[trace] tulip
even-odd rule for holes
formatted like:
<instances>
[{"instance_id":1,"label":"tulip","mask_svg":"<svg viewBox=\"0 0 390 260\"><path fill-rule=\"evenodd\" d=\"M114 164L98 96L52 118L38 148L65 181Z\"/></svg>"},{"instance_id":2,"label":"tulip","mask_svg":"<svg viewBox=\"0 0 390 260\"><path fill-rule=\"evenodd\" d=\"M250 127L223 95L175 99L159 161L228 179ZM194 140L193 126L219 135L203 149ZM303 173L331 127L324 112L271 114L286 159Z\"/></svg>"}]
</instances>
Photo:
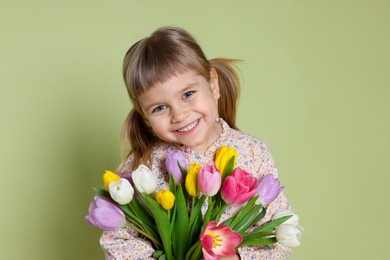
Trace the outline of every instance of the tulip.
<instances>
[{"instance_id":1,"label":"tulip","mask_svg":"<svg viewBox=\"0 0 390 260\"><path fill-rule=\"evenodd\" d=\"M205 260L217 259L221 256L231 256L235 255L236 247L240 245L243 239L241 235L235 232L228 226L221 226L217 227L216 221L210 221L201 233L200 238L202 246L203 256Z\"/></svg>"},{"instance_id":2,"label":"tulip","mask_svg":"<svg viewBox=\"0 0 390 260\"><path fill-rule=\"evenodd\" d=\"M108 199L100 195L96 195L93 202L90 205L89 210L89 214L85 218L87 222L93 226L106 231L114 230L118 228L123 227L126 223L125 215L120 208Z\"/></svg>"},{"instance_id":3,"label":"tulip","mask_svg":"<svg viewBox=\"0 0 390 260\"><path fill-rule=\"evenodd\" d=\"M215 195L217 193L221 186L221 176L219 172L216 168L213 161L203 166L199 173L198 178L198 182L200 191L205 195L211 197Z\"/></svg>"},{"instance_id":4,"label":"tulip","mask_svg":"<svg viewBox=\"0 0 390 260\"><path fill-rule=\"evenodd\" d=\"M283 217L288 216L292 216L289 219L282 223L283 224L287 224L296 225L296 227L299 223L299 216L293 212L279 212L274 215L273 214L272 220L274 220Z\"/></svg>"},{"instance_id":5,"label":"tulip","mask_svg":"<svg viewBox=\"0 0 390 260\"><path fill-rule=\"evenodd\" d=\"M200 169L200 165L198 164L191 164L189 167L185 182L185 186L187 191L189 195L193 197L197 197L198 195L198 176Z\"/></svg>"},{"instance_id":6,"label":"tulip","mask_svg":"<svg viewBox=\"0 0 390 260\"><path fill-rule=\"evenodd\" d=\"M109 183L113 181L119 181L120 177L121 176L119 176L113 172L108 170L107 169L103 175L103 179L104 187L108 192L109 188Z\"/></svg>"},{"instance_id":7,"label":"tulip","mask_svg":"<svg viewBox=\"0 0 390 260\"><path fill-rule=\"evenodd\" d=\"M256 194L260 196L259 197L256 202L257 205L260 204L264 206L266 206L275 200L277 197L282 191L284 187L280 186L280 182L279 181L274 175L270 174L267 175L261 178L256 189L257 190Z\"/></svg>"},{"instance_id":8,"label":"tulip","mask_svg":"<svg viewBox=\"0 0 390 260\"><path fill-rule=\"evenodd\" d=\"M231 175L227 177L222 185L222 195L221 193L223 199L226 203L236 205L240 205L246 202L252 198L256 193L257 179L248 172L240 168L236 168Z\"/></svg>"},{"instance_id":9,"label":"tulip","mask_svg":"<svg viewBox=\"0 0 390 260\"><path fill-rule=\"evenodd\" d=\"M153 193L156 189L157 187L157 183L154 175L152 171L146 166L142 164L136 169L136 170L132 172L132 178L135 186L139 192L149 194Z\"/></svg>"},{"instance_id":10,"label":"tulip","mask_svg":"<svg viewBox=\"0 0 390 260\"><path fill-rule=\"evenodd\" d=\"M187 164L184 155L182 151L171 151L167 153L166 158L166 167L169 175L173 174L173 177L176 184L182 183L184 180L184 178L179 166L179 163L183 169L187 171Z\"/></svg>"},{"instance_id":11,"label":"tulip","mask_svg":"<svg viewBox=\"0 0 390 260\"><path fill-rule=\"evenodd\" d=\"M127 179L121 178L119 181L115 182L111 182L109 185L109 192L113 200L122 205L128 204L133 198L134 192L134 190L130 183Z\"/></svg>"},{"instance_id":12,"label":"tulip","mask_svg":"<svg viewBox=\"0 0 390 260\"><path fill-rule=\"evenodd\" d=\"M172 209L173 205L174 205L175 197L173 193L169 190L160 190L156 195L156 199L159 204L166 210L168 210Z\"/></svg>"},{"instance_id":13,"label":"tulip","mask_svg":"<svg viewBox=\"0 0 390 260\"><path fill-rule=\"evenodd\" d=\"M236 160L238 155L236 149L234 148L230 148L226 146L222 146L216 153L215 162L217 168L222 176L224 176L226 167L229 162L234 155L233 169L235 168L236 164Z\"/></svg>"},{"instance_id":14,"label":"tulip","mask_svg":"<svg viewBox=\"0 0 390 260\"><path fill-rule=\"evenodd\" d=\"M304 231L302 227L296 225L288 224L280 224L276 229L276 237L277 241L281 243L283 245L289 247L295 247L300 245L300 241L299 240Z\"/></svg>"}]
</instances>

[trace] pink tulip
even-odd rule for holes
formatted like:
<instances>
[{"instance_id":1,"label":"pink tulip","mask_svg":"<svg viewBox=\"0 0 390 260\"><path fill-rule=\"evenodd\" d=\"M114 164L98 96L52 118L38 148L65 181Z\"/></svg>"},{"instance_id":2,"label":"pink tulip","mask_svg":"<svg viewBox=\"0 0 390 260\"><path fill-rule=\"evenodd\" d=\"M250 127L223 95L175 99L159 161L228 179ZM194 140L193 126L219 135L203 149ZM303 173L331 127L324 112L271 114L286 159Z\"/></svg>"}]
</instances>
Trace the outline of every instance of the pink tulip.
<instances>
[{"instance_id":1,"label":"pink tulip","mask_svg":"<svg viewBox=\"0 0 390 260\"><path fill-rule=\"evenodd\" d=\"M121 209L110 200L100 195L95 195L94 200L90 205L89 210L89 214L85 218L88 223L100 229L108 231L116 229L125 225L126 221L125 216Z\"/></svg>"},{"instance_id":2,"label":"pink tulip","mask_svg":"<svg viewBox=\"0 0 390 260\"><path fill-rule=\"evenodd\" d=\"M240 245L243 239L241 235L235 232L228 226L221 226L217 227L217 223L214 221L210 221L206 226L202 232L200 236L201 244L202 244L203 258L206 260L217 260L221 256L231 256L235 255L236 251L236 247Z\"/></svg>"},{"instance_id":3,"label":"pink tulip","mask_svg":"<svg viewBox=\"0 0 390 260\"><path fill-rule=\"evenodd\" d=\"M257 182L259 181L248 172L239 168L236 168L231 175L226 178L222 186L222 198L226 203L236 205L240 205L250 200L256 193Z\"/></svg>"},{"instance_id":4,"label":"pink tulip","mask_svg":"<svg viewBox=\"0 0 390 260\"><path fill-rule=\"evenodd\" d=\"M257 190L256 195L260 195L257 201L256 200L256 204L258 204L262 203L263 206L266 206L275 200L277 196L281 193L284 187L280 186L280 182L279 181L274 175L270 174L267 175L261 178L256 189Z\"/></svg>"},{"instance_id":5,"label":"pink tulip","mask_svg":"<svg viewBox=\"0 0 390 260\"><path fill-rule=\"evenodd\" d=\"M216 168L214 162L209 162L209 163L202 167L198 175L198 183L200 192L201 192L205 195L211 197L215 195L217 193L221 186L221 176L219 172Z\"/></svg>"}]
</instances>

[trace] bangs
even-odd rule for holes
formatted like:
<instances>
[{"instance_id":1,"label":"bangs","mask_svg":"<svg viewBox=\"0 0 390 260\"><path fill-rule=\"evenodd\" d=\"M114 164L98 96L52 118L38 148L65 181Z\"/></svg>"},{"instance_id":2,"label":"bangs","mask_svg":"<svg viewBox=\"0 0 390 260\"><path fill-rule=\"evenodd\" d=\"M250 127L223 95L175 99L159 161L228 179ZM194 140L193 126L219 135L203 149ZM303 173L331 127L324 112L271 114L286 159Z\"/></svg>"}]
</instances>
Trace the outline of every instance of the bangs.
<instances>
[{"instance_id":1,"label":"bangs","mask_svg":"<svg viewBox=\"0 0 390 260\"><path fill-rule=\"evenodd\" d=\"M173 76L183 73L189 70L193 70L203 76L208 80L209 79L210 63L205 57L202 51L193 39L183 41L182 36L174 34L170 35L160 35L157 33L134 44L127 53L125 57L123 71L124 79L128 88L129 96L135 104L137 98L151 87L158 83L163 83L167 81Z\"/></svg>"}]
</instances>

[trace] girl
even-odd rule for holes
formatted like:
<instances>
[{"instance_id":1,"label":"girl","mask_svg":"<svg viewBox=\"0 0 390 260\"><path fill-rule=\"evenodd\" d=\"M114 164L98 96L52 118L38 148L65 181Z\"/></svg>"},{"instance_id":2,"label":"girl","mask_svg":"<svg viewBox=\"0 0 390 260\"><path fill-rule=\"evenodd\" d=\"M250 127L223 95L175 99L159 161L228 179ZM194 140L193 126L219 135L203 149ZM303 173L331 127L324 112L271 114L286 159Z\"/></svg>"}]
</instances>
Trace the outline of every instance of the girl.
<instances>
[{"instance_id":1,"label":"girl","mask_svg":"<svg viewBox=\"0 0 390 260\"><path fill-rule=\"evenodd\" d=\"M222 146L235 147L239 155L235 165L252 173L258 178L267 174L277 175L275 164L265 144L253 137L239 131L236 125L236 110L239 93L239 81L236 73L232 66L234 60L224 59L207 60L201 49L193 37L181 28L165 27L157 30L148 37L137 42L129 50L124 58L123 75L133 107L128 116L123 128L123 137L131 144L131 151L120 167L121 173L129 173L134 170L142 163L148 165L156 175L159 189L168 189L168 176L164 163L167 152L174 150L183 150L188 164L195 163L202 165L214 160L215 152ZM154 251L150 242L140 236L133 230L126 227L113 231L103 233L100 242L107 259L151 259ZM222 259L286 259L290 253L289 249L279 244L274 244L269 248L252 246L239 248L236 256ZM267 214L263 221L268 221L276 212L292 210L283 192L268 208ZM228 207L221 221L239 212L239 207Z\"/></svg>"}]
</instances>

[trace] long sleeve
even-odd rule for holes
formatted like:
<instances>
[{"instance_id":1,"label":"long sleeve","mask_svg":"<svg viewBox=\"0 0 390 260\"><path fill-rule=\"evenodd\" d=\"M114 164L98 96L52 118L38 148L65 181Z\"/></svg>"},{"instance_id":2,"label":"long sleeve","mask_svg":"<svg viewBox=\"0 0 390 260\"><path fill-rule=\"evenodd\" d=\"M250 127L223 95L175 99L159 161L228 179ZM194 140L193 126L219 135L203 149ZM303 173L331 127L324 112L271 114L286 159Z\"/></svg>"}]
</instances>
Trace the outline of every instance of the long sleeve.
<instances>
[{"instance_id":1,"label":"long sleeve","mask_svg":"<svg viewBox=\"0 0 390 260\"><path fill-rule=\"evenodd\" d=\"M230 128L222 119L221 121L223 132L216 142L210 146L205 154L200 154L194 151L189 148L174 144L170 144L163 142L156 144L152 153L149 166L154 173L157 181L157 190L168 189L168 175L165 168L165 160L167 152L173 150L182 150L186 156L187 164L196 163L204 165L214 160L216 151L222 146L227 146L236 148L238 153L237 162L237 166L250 172L257 178L261 177L268 174L278 175L275 163L268 149L264 143L254 137ZM100 240L101 246L105 254L107 259L153 259L151 256L154 251L151 242L143 238L135 231L127 227L103 233ZM262 259L267 260L286 259L290 254L291 250L277 243L268 248L257 246L247 246L238 248L238 252L242 260L253 259ZM275 213L279 212L290 211L292 207L282 192L275 201L268 206L266 216L260 221L259 225L270 220ZM242 208L229 206L221 217L221 221L234 215ZM207 200L202 207L203 214L207 208Z\"/></svg>"},{"instance_id":2,"label":"long sleeve","mask_svg":"<svg viewBox=\"0 0 390 260\"><path fill-rule=\"evenodd\" d=\"M276 243L271 245L269 249L261 246L255 246L239 247L238 252L242 260L272 260L287 259L291 253L291 249L280 244L280 243ZM290 211L291 207L284 194L282 192L274 202L269 205L267 209L267 213L261 223L269 221L276 212L286 211Z\"/></svg>"},{"instance_id":3,"label":"long sleeve","mask_svg":"<svg viewBox=\"0 0 390 260\"><path fill-rule=\"evenodd\" d=\"M282 245L279 243L274 243L268 248L261 246L251 246L241 247L237 250L242 260L257 260L262 259L271 260L287 259L291 253L291 249ZM258 178L268 174L272 174L276 177L278 177L278 172L276 167L275 162L271 154L265 144L261 142L260 149L253 149L253 156L259 165L257 170L255 172L255 176ZM267 206L267 214L257 225L261 225L262 223L270 221L273 215L278 212L287 212L292 210L291 204L289 202L283 192L271 203Z\"/></svg>"},{"instance_id":4,"label":"long sleeve","mask_svg":"<svg viewBox=\"0 0 390 260\"><path fill-rule=\"evenodd\" d=\"M123 227L112 231L104 231L100 239L100 243L106 257L106 259L113 260L134 260L155 259L151 257L155 250L152 247L151 242L139 236L137 232L127 227Z\"/></svg>"},{"instance_id":5,"label":"long sleeve","mask_svg":"<svg viewBox=\"0 0 390 260\"><path fill-rule=\"evenodd\" d=\"M250 139L241 139L242 141L238 147L236 148L239 152L238 160L242 159L242 161L238 161L238 164L250 171L257 179L268 174L271 174L278 178L278 173L275 162L270 152L264 142L248 137ZM261 246L246 246L238 248L238 253L242 260L261 259L272 260L287 259L291 253L291 249L282 245L279 243L274 243L268 248ZM267 207L267 213L263 219L257 224L260 225L271 220L272 216L278 212L284 212L293 210L289 202L283 192ZM233 215L233 212L227 215Z\"/></svg>"}]
</instances>

